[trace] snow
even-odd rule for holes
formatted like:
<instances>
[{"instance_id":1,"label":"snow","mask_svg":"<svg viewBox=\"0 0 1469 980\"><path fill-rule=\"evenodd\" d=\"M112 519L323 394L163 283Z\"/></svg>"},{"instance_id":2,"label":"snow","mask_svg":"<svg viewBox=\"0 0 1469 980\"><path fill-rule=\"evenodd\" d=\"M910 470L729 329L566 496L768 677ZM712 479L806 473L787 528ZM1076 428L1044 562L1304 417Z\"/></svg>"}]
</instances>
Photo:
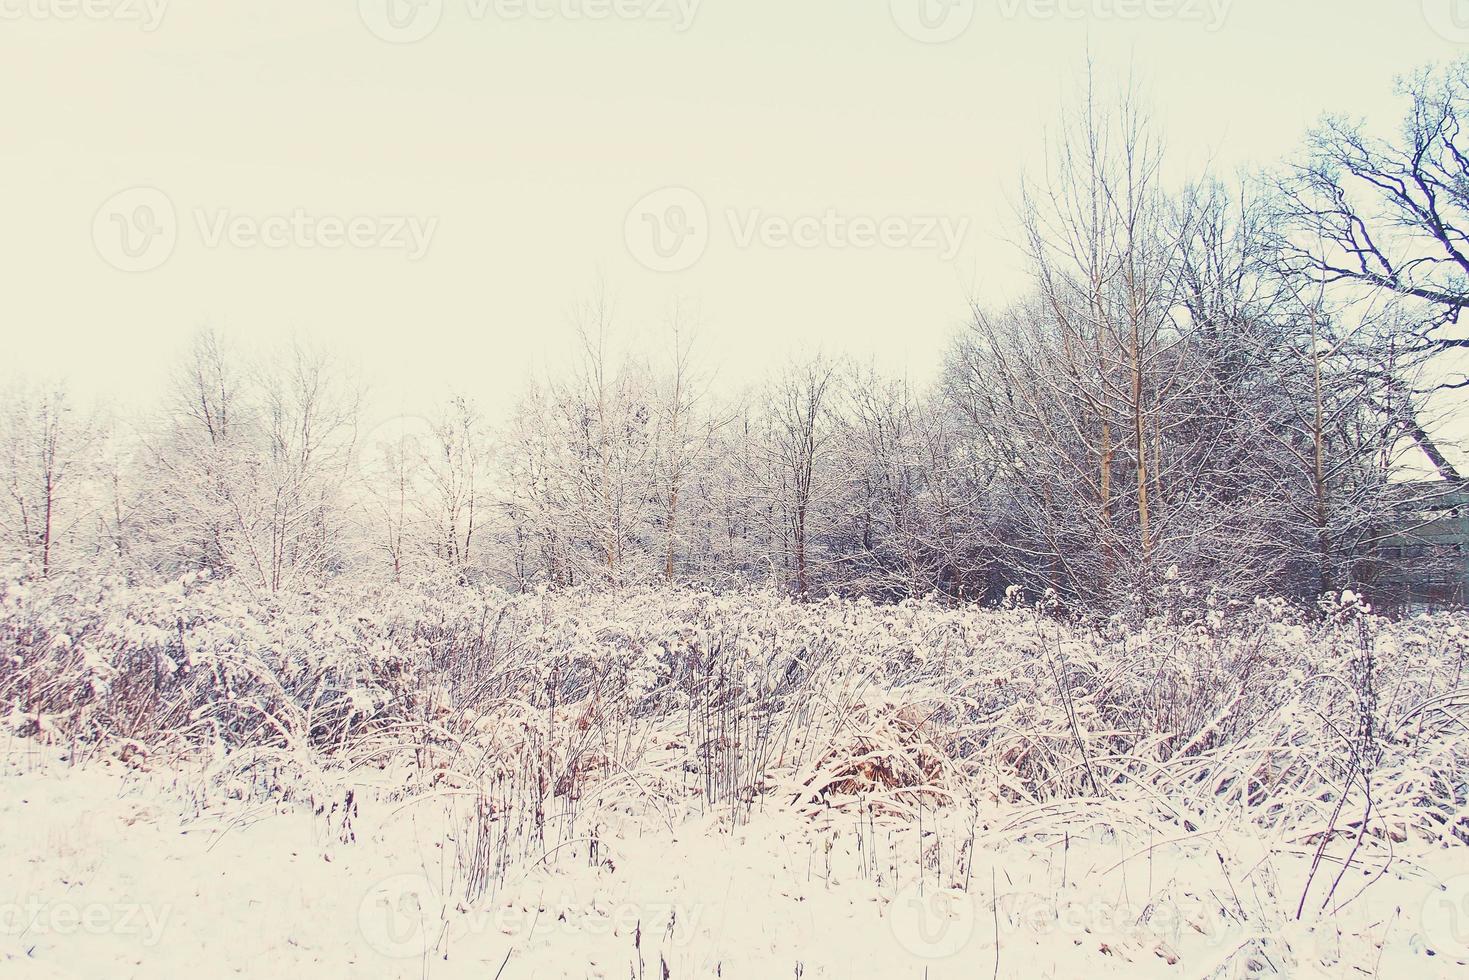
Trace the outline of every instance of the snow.
<instances>
[{"instance_id":1,"label":"snow","mask_svg":"<svg viewBox=\"0 0 1469 980\"><path fill-rule=\"evenodd\" d=\"M673 590L513 597L413 588L255 600L202 581L182 590L43 584L8 592L0 628L20 652L0 696L0 977L682 978L687 977L1451 977L1469 967L1467 619L1443 614L1393 624L1339 595L1314 619L1277 604L1108 632L1048 618L1032 609L976 610L932 603L792 602L763 592L722 596Z\"/></svg>"},{"instance_id":2,"label":"snow","mask_svg":"<svg viewBox=\"0 0 1469 980\"><path fill-rule=\"evenodd\" d=\"M1019 977L1195 977L1240 975L1238 953L1257 943L1260 971L1298 977L1352 976L1351 963L1383 976L1454 977L1469 958L1465 921L1447 916L1448 901L1469 897L1469 866L1441 851L1398 856L1391 871L1345 908L1293 917L1310 855L1240 833L1199 834L1192 840L1141 842L1101 831L1088 838L985 840L964 880L915 875L916 829L876 826L835 815L815 822L771 813L737 825L711 816L668 829L637 820L599 837L593 854L582 838L525 863L489 895L464 903L442 799L363 805L344 831L340 808L319 815L295 806L191 799L180 774L142 773L107 760L72 767L55 752L12 743L0 783L0 893L5 913L0 974L25 978L254 976L405 977L660 977L766 977L965 977L994 974ZM936 813L924 846L942 844L949 827Z\"/></svg>"}]
</instances>

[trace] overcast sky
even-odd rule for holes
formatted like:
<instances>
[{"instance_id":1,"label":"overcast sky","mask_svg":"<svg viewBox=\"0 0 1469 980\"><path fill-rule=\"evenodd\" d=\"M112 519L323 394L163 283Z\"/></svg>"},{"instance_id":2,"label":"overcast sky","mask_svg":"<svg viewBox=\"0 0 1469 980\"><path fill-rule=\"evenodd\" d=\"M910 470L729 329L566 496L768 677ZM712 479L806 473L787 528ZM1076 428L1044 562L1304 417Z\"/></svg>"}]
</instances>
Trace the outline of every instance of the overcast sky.
<instances>
[{"instance_id":1,"label":"overcast sky","mask_svg":"<svg viewBox=\"0 0 1469 980\"><path fill-rule=\"evenodd\" d=\"M755 377L794 345L848 352L926 378L974 293L990 302L1014 294L1021 262L1012 243L1014 192L1091 54L1106 72L1141 77L1180 169L1211 163L1221 174L1278 160L1326 109L1394 121L1393 77L1469 49L1469 3L1462 0L462 0L193 0L0 0L0 249L7 354L27 373L67 375L75 387L132 402L150 396L194 328L208 323L264 343L296 332L351 351L381 400L410 404L450 386L502 405L531 367L566 347L569 310L603 281L629 330L654 328L677 297L701 310L706 351L729 383Z\"/></svg>"}]
</instances>

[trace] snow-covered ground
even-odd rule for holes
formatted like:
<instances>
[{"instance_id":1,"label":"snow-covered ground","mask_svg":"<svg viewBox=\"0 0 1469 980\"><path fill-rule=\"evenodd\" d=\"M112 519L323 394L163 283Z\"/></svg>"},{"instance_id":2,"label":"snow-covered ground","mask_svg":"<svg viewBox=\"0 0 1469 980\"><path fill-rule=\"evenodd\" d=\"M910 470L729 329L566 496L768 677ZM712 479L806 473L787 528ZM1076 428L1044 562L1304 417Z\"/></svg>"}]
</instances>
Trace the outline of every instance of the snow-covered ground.
<instances>
[{"instance_id":1,"label":"snow-covered ground","mask_svg":"<svg viewBox=\"0 0 1469 980\"><path fill-rule=\"evenodd\" d=\"M1099 831L1088 838L1003 837L999 811L967 833L937 812L921 837L925 848L955 847L938 865L965 868L961 878L916 874L919 831L834 815L816 820L766 813L736 825L712 817L669 828L643 822L552 843L475 901L465 902L452 808L438 795L399 805L371 800L371 786L357 786L351 818L325 801L320 815L305 806L205 802L186 789L187 776L133 770L111 760L71 766L54 750L12 741L0 781L0 910L4 915L0 975L20 977L748 977L1013 977L1462 976L1469 958L1469 871L1461 854L1432 849L1398 854L1384 873L1376 858L1350 870L1333 908L1321 909L1322 882L1295 916L1312 854L1239 833L1201 833L1182 840L1139 841Z\"/></svg>"},{"instance_id":2,"label":"snow-covered ground","mask_svg":"<svg viewBox=\"0 0 1469 980\"><path fill-rule=\"evenodd\" d=\"M419 587L259 600L223 582L143 588L71 581L9 589L0 619L0 977L684 978L689 977L1449 977L1469 974L1469 618L1445 615L1388 623L1344 595L1310 617L1276 604L1126 627L1071 624L1034 609L979 610L918 601L895 606L657 590L524 596Z\"/></svg>"}]
</instances>

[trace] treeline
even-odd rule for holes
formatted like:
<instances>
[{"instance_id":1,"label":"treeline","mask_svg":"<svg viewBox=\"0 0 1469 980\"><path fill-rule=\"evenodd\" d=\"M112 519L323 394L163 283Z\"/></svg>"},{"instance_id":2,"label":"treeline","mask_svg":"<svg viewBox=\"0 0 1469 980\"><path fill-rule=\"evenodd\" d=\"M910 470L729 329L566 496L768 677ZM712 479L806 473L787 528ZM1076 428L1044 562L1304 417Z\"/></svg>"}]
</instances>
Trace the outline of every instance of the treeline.
<instances>
[{"instance_id":1,"label":"treeline","mask_svg":"<svg viewBox=\"0 0 1469 980\"><path fill-rule=\"evenodd\" d=\"M92 565L133 577L208 571L268 592L303 589L340 574L395 578L445 572L520 589L663 580L722 585L764 579L801 595L845 593L887 600L937 592L962 600L998 600L1014 589L1096 611L1138 611L1367 586L1388 557L1379 545L1415 506L1403 476L1415 467L1444 488L1461 484L1439 418L1463 388L1461 311L1469 302L1469 145L1459 125L1469 99L1469 66L1422 70L1402 83L1406 116L1388 138L1350 121L1327 119L1295 161L1239 185L1171 179L1159 137L1130 91L1110 101L1085 98L1022 193L1018 217L1032 275L1027 299L1007 309L974 308L971 326L955 339L936 382L921 388L836 357L793 359L743 398L717 396L689 329L675 317L654 352L615 354L609 311L596 301L582 311L574 368L530 384L511 418L493 426L468 396L450 398L419 425L365 426L362 391L329 355L300 346L249 359L206 331L181 358L169 392L146 425L123 427L76 408L62 390L16 390L6 401L0 433L0 546L27 576Z\"/></svg>"}]
</instances>

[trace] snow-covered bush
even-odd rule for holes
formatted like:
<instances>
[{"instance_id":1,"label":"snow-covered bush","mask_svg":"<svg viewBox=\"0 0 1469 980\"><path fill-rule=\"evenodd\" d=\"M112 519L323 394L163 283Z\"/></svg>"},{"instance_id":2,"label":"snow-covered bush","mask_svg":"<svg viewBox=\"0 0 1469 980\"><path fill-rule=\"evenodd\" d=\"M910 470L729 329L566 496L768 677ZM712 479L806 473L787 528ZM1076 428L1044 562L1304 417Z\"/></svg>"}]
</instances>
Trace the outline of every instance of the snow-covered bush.
<instances>
[{"instance_id":1,"label":"snow-covered bush","mask_svg":"<svg viewBox=\"0 0 1469 980\"><path fill-rule=\"evenodd\" d=\"M304 771L373 767L393 774L404 797L443 789L476 795L486 817L514 812L537 824L585 807L647 808L668 822L711 810L741 819L755 809L784 808L810 814L847 808L902 815L943 807L991 808L1024 825L1058 827L1097 822L1188 831L1224 820L1282 829L1305 843L1344 833L1381 840L1412 835L1451 843L1469 838L1469 751L1468 616L1442 615L1389 623L1349 596L1335 596L1316 617L1277 604L1130 629L1073 625L1031 608L985 610L918 599L891 606L833 599L804 605L765 591L722 594L657 588L515 594L438 581L260 597L237 583L196 577L157 586L78 576L5 584L0 619L0 710L15 733L123 755L141 765L161 753L205 754L234 779L248 766L255 791L290 790L291 780L258 777L260 765Z\"/></svg>"}]
</instances>

